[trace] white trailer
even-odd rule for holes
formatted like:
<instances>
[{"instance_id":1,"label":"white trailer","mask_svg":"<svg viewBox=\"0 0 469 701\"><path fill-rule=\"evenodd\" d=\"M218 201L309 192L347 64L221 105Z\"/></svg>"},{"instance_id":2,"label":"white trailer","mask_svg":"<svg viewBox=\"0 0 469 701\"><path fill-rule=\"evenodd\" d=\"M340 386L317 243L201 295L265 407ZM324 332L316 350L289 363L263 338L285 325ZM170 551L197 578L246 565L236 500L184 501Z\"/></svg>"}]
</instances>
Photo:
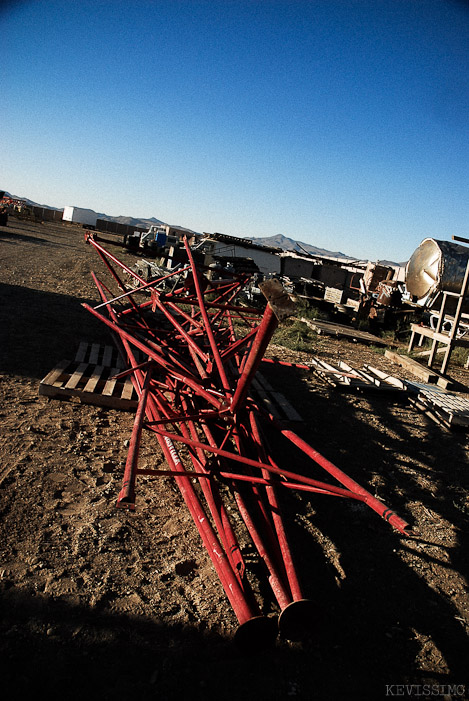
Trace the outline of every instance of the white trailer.
<instances>
[{"instance_id":1,"label":"white trailer","mask_svg":"<svg viewBox=\"0 0 469 701\"><path fill-rule=\"evenodd\" d=\"M66 221L81 224L86 226L95 227L97 220L98 216L96 212L89 209L85 209L73 206L65 206L63 214L63 221Z\"/></svg>"}]
</instances>

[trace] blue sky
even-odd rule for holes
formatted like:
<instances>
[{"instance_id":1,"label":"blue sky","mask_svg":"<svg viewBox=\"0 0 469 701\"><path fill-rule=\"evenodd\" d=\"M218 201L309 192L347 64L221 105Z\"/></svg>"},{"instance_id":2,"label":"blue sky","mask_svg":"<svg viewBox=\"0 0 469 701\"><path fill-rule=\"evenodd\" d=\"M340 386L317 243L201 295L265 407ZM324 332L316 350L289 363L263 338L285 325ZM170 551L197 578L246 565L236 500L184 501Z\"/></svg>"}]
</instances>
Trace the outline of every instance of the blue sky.
<instances>
[{"instance_id":1,"label":"blue sky","mask_svg":"<svg viewBox=\"0 0 469 701\"><path fill-rule=\"evenodd\" d=\"M31 1L2 3L0 11L0 59L2 70L0 188L51 206L77 205L115 216L154 217L199 231L216 231L250 238L280 234L360 258L406 260L425 236L449 240L453 234L469 237L469 3L457 0L154 0L74 2Z\"/></svg>"}]
</instances>

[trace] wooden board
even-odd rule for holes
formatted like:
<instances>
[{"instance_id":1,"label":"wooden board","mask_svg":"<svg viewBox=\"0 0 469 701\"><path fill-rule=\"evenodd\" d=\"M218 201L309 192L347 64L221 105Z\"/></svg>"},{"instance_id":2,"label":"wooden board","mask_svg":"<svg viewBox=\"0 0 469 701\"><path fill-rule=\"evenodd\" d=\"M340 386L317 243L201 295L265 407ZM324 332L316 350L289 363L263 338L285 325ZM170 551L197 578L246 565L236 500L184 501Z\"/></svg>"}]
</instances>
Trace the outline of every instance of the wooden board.
<instances>
[{"instance_id":1,"label":"wooden board","mask_svg":"<svg viewBox=\"0 0 469 701\"><path fill-rule=\"evenodd\" d=\"M370 333L358 330L348 326L320 320L302 318L299 320L306 324L319 334L326 334L335 336L339 338L342 337L350 338L357 341L380 346L389 345L388 342Z\"/></svg>"},{"instance_id":2,"label":"wooden board","mask_svg":"<svg viewBox=\"0 0 469 701\"><path fill-rule=\"evenodd\" d=\"M459 383L437 372L426 366L421 365L420 363L407 356L399 354L389 350L385 350L385 357L397 364L405 368L411 372L417 377L424 382L438 385L446 389L456 389L460 387Z\"/></svg>"},{"instance_id":3,"label":"wooden board","mask_svg":"<svg viewBox=\"0 0 469 701\"><path fill-rule=\"evenodd\" d=\"M422 326L414 323L415 324L411 324L411 329L413 333L439 342L447 345L451 340L448 333L444 332L438 333L429 327ZM469 338L456 338L452 340L453 346L469 347Z\"/></svg>"},{"instance_id":4,"label":"wooden board","mask_svg":"<svg viewBox=\"0 0 469 701\"><path fill-rule=\"evenodd\" d=\"M75 356L75 361L82 363L86 362L87 363L97 365L102 365L105 367L115 367L121 370L126 366L114 346L102 345L95 343L90 343L83 341L81 341Z\"/></svg>"}]
</instances>

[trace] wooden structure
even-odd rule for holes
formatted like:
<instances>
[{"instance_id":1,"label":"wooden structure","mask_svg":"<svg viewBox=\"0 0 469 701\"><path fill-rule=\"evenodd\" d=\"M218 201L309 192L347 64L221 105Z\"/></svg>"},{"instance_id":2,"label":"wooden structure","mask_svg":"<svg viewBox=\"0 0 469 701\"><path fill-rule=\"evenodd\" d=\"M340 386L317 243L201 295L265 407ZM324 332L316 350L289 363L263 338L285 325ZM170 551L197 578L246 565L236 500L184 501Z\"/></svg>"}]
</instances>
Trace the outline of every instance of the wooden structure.
<instances>
[{"instance_id":1,"label":"wooden structure","mask_svg":"<svg viewBox=\"0 0 469 701\"><path fill-rule=\"evenodd\" d=\"M446 345L440 369L441 374L445 374L448 367L452 351L456 346L469 348L469 338L457 338L458 329L462 314L464 301L467 299L469 291L469 260L468 262L465 273L459 293L445 291L441 291L442 301L438 315L438 320L436 328L434 329L416 324L411 324L411 336L408 349L409 354L414 347L417 340L421 343L424 337L430 338L432 342L427 364L429 368L433 367L437 353L439 344L444 344ZM456 308L449 333L443 332L443 326L447 312L448 302L450 298L457 298ZM453 237L453 239L469 243L469 239L463 239L459 237Z\"/></svg>"}]
</instances>

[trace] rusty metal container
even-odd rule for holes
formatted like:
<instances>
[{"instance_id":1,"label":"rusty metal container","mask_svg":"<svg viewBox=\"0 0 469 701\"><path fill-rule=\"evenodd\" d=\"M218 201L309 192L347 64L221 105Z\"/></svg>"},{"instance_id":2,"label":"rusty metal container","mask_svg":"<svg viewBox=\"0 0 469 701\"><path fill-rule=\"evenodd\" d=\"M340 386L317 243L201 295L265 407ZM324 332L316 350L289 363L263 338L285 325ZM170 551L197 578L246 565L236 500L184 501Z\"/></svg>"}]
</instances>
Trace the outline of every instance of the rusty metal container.
<instances>
[{"instance_id":1,"label":"rusty metal container","mask_svg":"<svg viewBox=\"0 0 469 701\"><path fill-rule=\"evenodd\" d=\"M469 248L450 242L426 238L421 243L412 255L407 264L405 282L408 292L419 300L427 298L430 305L440 291L460 293L469 257Z\"/></svg>"},{"instance_id":2,"label":"rusty metal container","mask_svg":"<svg viewBox=\"0 0 469 701\"><path fill-rule=\"evenodd\" d=\"M377 303L383 306L394 307L401 306L401 293L399 289L399 284L397 281L389 280L381 280L377 286Z\"/></svg>"}]
</instances>

